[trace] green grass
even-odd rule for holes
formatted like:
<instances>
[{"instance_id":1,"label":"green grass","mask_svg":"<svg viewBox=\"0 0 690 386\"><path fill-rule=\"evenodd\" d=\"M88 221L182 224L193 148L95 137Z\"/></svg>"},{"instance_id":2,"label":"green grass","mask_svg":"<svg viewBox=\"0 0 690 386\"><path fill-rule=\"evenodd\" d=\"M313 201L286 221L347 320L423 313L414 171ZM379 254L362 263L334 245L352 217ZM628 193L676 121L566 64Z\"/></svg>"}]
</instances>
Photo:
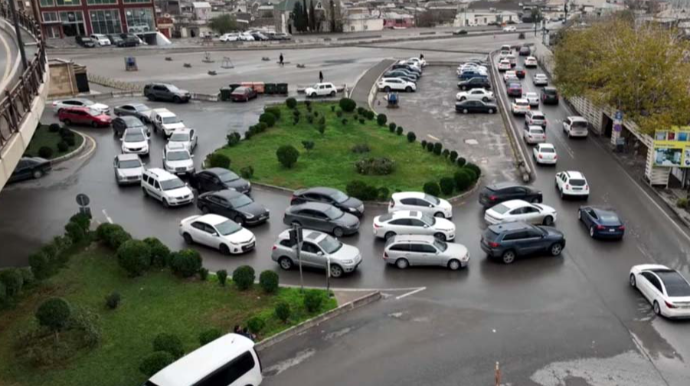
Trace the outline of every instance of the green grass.
<instances>
[{"instance_id":1,"label":"green grass","mask_svg":"<svg viewBox=\"0 0 690 386\"><path fill-rule=\"evenodd\" d=\"M58 132L53 133L48 130L48 125L40 125L35 132L28 147L25 152L25 156L32 157L38 157L39 148L46 146L53 149L53 156L50 158L56 158L72 151L80 146L84 139L81 135L75 134L75 146L70 146L66 152L59 152L57 145L62 140Z\"/></svg>"},{"instance_id":2,"label":"green grass","mask_svg":"<svg viewBox=\"0 0 690 386\"><path fill-rule=\"evenodd\" d=\"M419 140L409 144L406 137L408 131L416 131L411 127L405 127L402 136L389 132L388 127L378 126L375 120L367 120L362 124L352 119L353 114L343 114L349 120L345 126L330 107L336 103L312 103L313 110L320 114L311 125L306 121L306 105L301 103L297 105L302 117L297 125L293 125L293 112L284 105L280 106L281 118L275 126L233 147L226 147L217 150L231 158L231 169L238 170L245 166L253 166L254 172L253 181L295 189L314 186L327 186L343 190L350 181L360 180L377 187L387 187L391 192L412 190L421 192L424 182L438 181L443 177L451 177L459 169L443 158L422 149ZM387 157L396 162L396 170L389 176L360 175L354 168L355 161L369 157ZM291 170L284 167L277 161L276 151L280 146L290 144L299 150L301 156ZM372 152L362 154L351 153L351 148L357 144L367 144ZM324 113L326 117L326 130L323 136L318 133L316 122ZM315 141L315 148L307 153L302 144L305 139Z\"/></svg>"},{"instance_id":3,"label":"green grass","mask_svg":"<svg viewBox=\"0 0 690 386\"><path fill-rule=\"evenodd\" d=\"M34 289L27 291L17 308L0 312L0 385L29 386L93 386L137 386L143 384L146 377L137 370L141 360L152 351L152 339L161 332L177 334L184 342L186 353L199 347L198 333L214 327L229 333L235 324L243 324L252 316L263 316L268 323L260 335L265 338L313 316L305 312L298 289L281 288L277 295L266 295L258 288L239 293L229 281L228 287L221 287L212 275L207 282L179 279L166 270L151 272L140 278L129 278L119 267L113 254L103 248L91 248L72 257L68 267L55 276ZM42 301L53 296L65 297L72 305L83 307L97 314L102 337L100 347L80 354L68 363L52 369L36 369L19 362L13 354L12 347L17 332L35 326L34 312ZM274 305L281 300L289 302L294 312L289 324L282 324L273 314ZM122 302L116 310L106 310L104 297L114 289L122 294ZM323 306L322 311L336 308L336 299L331 299Z\"/></svg>"}]
</instances>

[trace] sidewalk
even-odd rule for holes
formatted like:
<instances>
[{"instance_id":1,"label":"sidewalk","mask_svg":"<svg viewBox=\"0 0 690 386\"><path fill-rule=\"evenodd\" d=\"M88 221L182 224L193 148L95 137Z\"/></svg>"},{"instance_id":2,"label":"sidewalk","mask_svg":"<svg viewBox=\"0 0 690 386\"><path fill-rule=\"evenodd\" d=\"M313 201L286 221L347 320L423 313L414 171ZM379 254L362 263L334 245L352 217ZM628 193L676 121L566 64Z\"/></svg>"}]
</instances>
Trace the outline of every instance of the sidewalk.
<instances>
[{"instance_id":1,"label":"sidewalk","mask_svg":"<svg viewBox=\"0 0 690 386\"><path fill-rule=\"evenodd\" d=\"M354 100L358 105L367 108L369 103L369 98L372 88L383 72L396 61L392 59L385 59L365 72L358 80L349 97Z\"/></svg>"}]
</instances>

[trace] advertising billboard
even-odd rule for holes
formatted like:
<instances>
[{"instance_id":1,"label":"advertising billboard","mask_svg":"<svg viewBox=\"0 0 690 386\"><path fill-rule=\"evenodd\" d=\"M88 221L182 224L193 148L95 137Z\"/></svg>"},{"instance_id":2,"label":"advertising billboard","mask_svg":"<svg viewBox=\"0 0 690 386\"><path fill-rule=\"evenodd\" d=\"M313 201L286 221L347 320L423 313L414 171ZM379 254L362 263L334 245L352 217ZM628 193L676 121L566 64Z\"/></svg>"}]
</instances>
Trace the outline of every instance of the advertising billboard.
<instances>
[{"instance_id":1,"label":"advertising billboard","mask_svg":"<svg viewBox=\"0 0 690 386\"><path fill-rule=\"evenodd\" d=\"M656 131L654 135L653 147L654 155L654 166L690 168L690 127L683 127L666 131Z\"/></svg>"}]
</instances>

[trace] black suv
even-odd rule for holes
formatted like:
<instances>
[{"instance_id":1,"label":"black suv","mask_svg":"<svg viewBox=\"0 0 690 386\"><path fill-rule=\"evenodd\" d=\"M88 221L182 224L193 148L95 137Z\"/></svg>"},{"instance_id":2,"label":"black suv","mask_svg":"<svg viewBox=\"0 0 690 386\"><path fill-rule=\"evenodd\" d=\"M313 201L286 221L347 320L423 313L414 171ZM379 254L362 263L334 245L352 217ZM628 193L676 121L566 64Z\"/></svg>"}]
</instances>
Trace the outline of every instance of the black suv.
<instances>
[{"instance_id":1,"label":"black suv","mask_svg":"<svg viewBox=\"0 0 690 386\"><path fill-rule=\"evenodd\" d=\"M497 184L488 185L482 189L479 195L479 203L486 208L492 207L502 202L512 200L518 199L533 203L542 203L542 192L528 187L509 182L495 183Z\"/></svg>"},{"instance_id":2,"label":"black suv","mask_svg":"<svg viewBox=\"0 0 690 386\"><path fill-rule=\"evenodd\" d=\"M477 77L458 82L458 88L462 90L469 90L477 88L490 89L491 85L489 79L485 77Z\"/></svg>"},{"instance_id":3,"label":"black suv","mask_svg":"<svg viewBox=\"0 0 690 386\"><path fill-rule=\"evenodd\" d=\"M121 137L127 129L134 128L141 128L146 134L150 136L151 132L150 128L143 123L139 118L132 116L121 116L113 119L111 123L113 130L113 134L118 137Z\"/></svg>"},{"instance_id":4,"label":"black suv","mask_svg":"<svg viewBox=\"0 0 690 386\"><path fill-rule=\"evenodd\" d=\"M480 243L481 247L487 254L490 258L501 258L502 262L506 264L512 263L518 257L533 254L549 254L552 256L559 256L564 248L566 243L563 233L556 229L551 227L544 227L531 225L523 222L515 222L489 226L484 232Z\"/></svg>"},{"instance_id":5,"label":"black suv","mask_svg":"<svg viewBox=\"0 0 690 386\"><path fill-rule=\"evenodd\" d=\"M541 99L543 104L558 104L559 102L559 96L556 88L554 87L546 87L542 89L541 95Z\"/></svg>"},{"instance_id":6,"label":"black suv","mask_svg":"<svg viewBox=\"0 0 690 386\"><path fill-rule=\"evenodd\" d=\"M171 101L177 103L188 102L191 98L191 93L185 90L182 90L171 84L154 83L152 84L147 84L144 89L144 96L152 101L157 100Z\"/></svg>"}]
</instances>

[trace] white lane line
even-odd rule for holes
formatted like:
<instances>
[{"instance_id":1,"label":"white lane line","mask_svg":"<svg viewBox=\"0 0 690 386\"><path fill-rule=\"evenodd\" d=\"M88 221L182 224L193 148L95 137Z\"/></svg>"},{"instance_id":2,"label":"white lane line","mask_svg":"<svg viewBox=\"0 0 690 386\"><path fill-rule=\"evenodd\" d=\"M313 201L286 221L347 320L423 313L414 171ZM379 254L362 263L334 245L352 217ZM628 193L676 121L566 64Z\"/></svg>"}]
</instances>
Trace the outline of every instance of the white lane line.
<instances>
[{"instance_id":1,"label":"white lane line","mask_svg":"<svg viewBox=\"0 0 690 386\"><path fill-rule=\"evenodd\" d=\"M9 45L5 37L0 32L0 41L4 47L5 48L6 56L6 64L4 73L2 78L3 82L3 87L2 89L4 90L5 85L4 83L8 82L10 80L8 79L11 68L12 61L11 60L11 53Z\"/></svg>"},{"instance_id":2,"label":"white lane line","mask_svg":"<svg viewBox=\"0 0 690 386\"><path fill-rule=\"evenodd\" d=\"M438 141L440 140L436 137L432 135L428 134L427 135L428 137L436 141Z\"/></svg>"},{"instance_id":3,"label":"white lane line","mask_svg":"<svg viewBox=\"0 0 690 386\"><path fill-rule=\"evenodd\" d=\"M108 221L108 222L112 224L113 222L111 218L107 213L105 209L102 210L102 211L104 215Z\"/></svg>"},{"instance_id":4,"label":"white lane line","mask_svg":"<svg viewBox=\"0 0 690 386\"><path fill-rule=\"evenodd\" d=\"M78 133L82 134L85 138L85 140L87 140L91 141L93 146L92 147L88 152L82 155L77 158L79 160L83 159L89 156L95 151L97 147L97 143L96 142L92 137L81 132Z\"/></svg>"},{"instance_id":5,"label":"white lane line","mask_svg":"<svg viewBox=\"0 0 690 386\"><path fill-rule=\"evenodd\" d=\"M426 287L420 287L415 290L408 292L402 295L396 297L396 300L399 300L406 297L422 291L426 290Z\"/></svg>"}]
</instances>

